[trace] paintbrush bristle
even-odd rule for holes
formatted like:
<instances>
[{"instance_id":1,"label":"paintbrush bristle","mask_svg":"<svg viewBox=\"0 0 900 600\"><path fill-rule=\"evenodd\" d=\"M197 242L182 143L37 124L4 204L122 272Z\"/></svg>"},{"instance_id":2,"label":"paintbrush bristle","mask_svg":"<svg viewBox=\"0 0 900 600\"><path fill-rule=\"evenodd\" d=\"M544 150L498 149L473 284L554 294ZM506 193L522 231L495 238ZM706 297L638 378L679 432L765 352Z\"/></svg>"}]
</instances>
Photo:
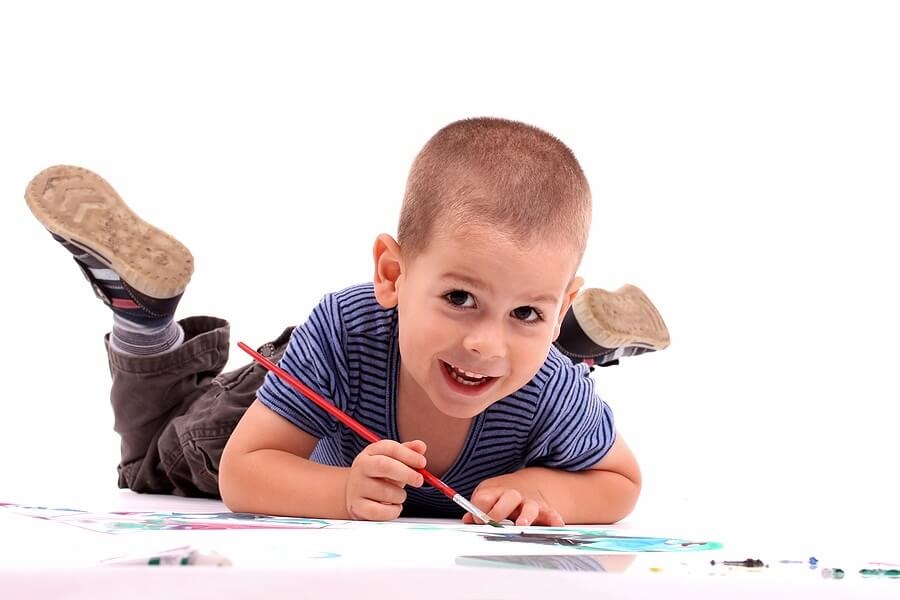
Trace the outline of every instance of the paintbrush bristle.
<instances>
[{"instance_id":1,"label":"paintbrush bristle","mask_svg":"<svg viewBox=\"0 0 900 600\"><path fill-rule=\"evenodd\" d=\"M488 514L483 511L466 499L457 493L452 498L453 501L469 513L486 524L498 528L504 528L501 524L496 521L491 519Z\"/></svg>"}]
</instances>

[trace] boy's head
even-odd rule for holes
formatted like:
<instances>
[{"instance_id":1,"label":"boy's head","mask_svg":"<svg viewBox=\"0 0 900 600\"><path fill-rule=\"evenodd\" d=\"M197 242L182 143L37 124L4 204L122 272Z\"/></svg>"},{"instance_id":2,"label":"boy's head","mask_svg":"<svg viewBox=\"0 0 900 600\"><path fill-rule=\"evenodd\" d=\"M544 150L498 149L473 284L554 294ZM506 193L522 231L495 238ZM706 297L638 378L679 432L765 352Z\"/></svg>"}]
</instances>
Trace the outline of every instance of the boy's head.
<instances>
[{"instance_id":1,"label":"boy's head","mask_svg":"<svg viewBox=\"0 0 900 600\"><path fill-rule=\"evenodd\" d=\"M385 234L378 236L374 247L376 296L383 307L398 307L401 393L429 399L438 410L451 417L470 418L525 385L543 364L564 315L583 282L575 274L585 248L591 215L591 195L585 176L571 151L553 136L529 125L506 120L481 118L458 121L440 130L417 155L409 176L396 240Z\"/></svg>"},{"instance_id":2,"label":"boy's head","mask_svg":"<svg viewBox=\"0 0 900 600\"><path fill-rule=\"evenodd\" d=\"M474 227L488 228L524 246L541 240L574 250L579 262L585 248L591 217L591 196L588 183L572 151L552 135L524 123L492 118L458 120L438 131L426 144L416 158L410 170L396 238L406 258L425 249L433 236L440 233L464 233Z\"/></svg>"}]
</instances>

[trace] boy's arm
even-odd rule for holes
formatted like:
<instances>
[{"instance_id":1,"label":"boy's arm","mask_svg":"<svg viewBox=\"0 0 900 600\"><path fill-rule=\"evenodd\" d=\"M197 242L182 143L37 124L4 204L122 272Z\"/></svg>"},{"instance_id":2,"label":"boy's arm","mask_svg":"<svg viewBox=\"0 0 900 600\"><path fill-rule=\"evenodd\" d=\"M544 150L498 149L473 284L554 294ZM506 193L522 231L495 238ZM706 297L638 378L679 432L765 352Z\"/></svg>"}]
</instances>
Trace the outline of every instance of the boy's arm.
<instances>
[{"instance_id":1,"label":"boy's arm","mask_svg":"<svg viewBox=\"0 0 900 600\"><path fill-rule=\"evenodd\" d=\"M226 445L220 464L219 487L224 502L231 511L317 518L379 520L390 520L399 516L406 498L405 485L420 487L423 483L422 476L413 469L425 467L425 444L418 439L402 443L389 440L380 440L369 445L358 454L350 467L337 467L318 464L308 459L319 442L316 438L283 418L257 399L245 413Z\"/></svg>"},{"instance_id":2,"label":"boy's arm","mask_svg":"<svg viewBox=\"0 0 900 600\"><path fill-rule=\"evenodd\" d=\"M349 469L318 464L308 460L318 441L315 437L299 428L256 400L246 412L232 434L225 448L220 462L219 483L220 492L227 507L232 511L316 518L348 519L345 497Z\"/></svg>"},{"instance_id":3,"label":"boy's arm","mask_svg":"<svg viewBox=\"0 0 900 600\"><path fill-rule=\"evenodd\" d=\"M515 517L516 524L544 524L581 523L600 524L613 523L627 516L635 506L641 487L641 474L636 459L622 437L617 435L615 442L603 459L591 468L583 471L571 472L542 467L528 467L514 473L485 480L472 495L472 502L488 512L492 518L500 520ZM471 523L471 516L466 514L465 521Z\"/></svg>"}]
</instances>

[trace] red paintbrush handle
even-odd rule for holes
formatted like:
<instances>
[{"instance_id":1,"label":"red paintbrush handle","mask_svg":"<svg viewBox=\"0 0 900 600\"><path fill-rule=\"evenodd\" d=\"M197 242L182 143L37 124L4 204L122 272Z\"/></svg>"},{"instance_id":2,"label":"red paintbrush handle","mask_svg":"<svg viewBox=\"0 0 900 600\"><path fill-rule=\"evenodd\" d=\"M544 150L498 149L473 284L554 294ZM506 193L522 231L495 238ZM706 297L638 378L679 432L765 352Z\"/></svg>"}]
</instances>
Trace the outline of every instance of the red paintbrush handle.
<instances>
[{"instance_id":1,"label":"red paintbrush handle","mask_svg":"<svg viewBox=\"0 0 900 600\"><path fill-rule=\"evenodd\" d=\"M452 500L458 493L438 478L425 469L418 469L414 469L421 474L426 482L443 493Z\"/></svg>"},{"instance_id":2,"label":"red paintbrush handle","mask_svg":"<svg viewBox=\"0 0 900 600\"><path fill-rule=\"evenodd\" d=\"M369 442L374 443L382 440L375 433L342 411L313 390L282 369L273 362L260 354L239 340L237 346L252 356L255 360L278 376L350 429ZM457 494L452 488L425 469L414 469L422 475L425 481L452 499Z\"/></svg>"},{"instance_id":3,"label":"red paintbrush handle","mask_svg":"<svg viewBox=\"0 0 900 600\"><path fill-rule=\"evenodd\" d=\"M274 363L242 342L238 342L238 347L248 353L258 362L288 383L338 420L352 430L371 443L380 441L380 437L326 400L316 392L279 367Z\"/></svg>"}]
</instances>

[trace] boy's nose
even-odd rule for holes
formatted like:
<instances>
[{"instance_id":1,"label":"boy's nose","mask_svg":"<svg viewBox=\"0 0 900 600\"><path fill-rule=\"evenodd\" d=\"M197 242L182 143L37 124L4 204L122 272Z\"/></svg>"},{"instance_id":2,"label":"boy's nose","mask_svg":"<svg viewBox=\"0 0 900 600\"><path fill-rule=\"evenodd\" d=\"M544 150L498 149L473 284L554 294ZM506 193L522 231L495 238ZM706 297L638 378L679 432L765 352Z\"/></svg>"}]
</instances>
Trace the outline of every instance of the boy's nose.
<instances>
[{"instance_id":1,"label":"boy's nose","mask_svg":"<svg viewBox=\"0 0 900 600\"><path fill-rule=\"evenodd\" d=\"M479 354L483 359L504 357L506 353L502 325L497 323L481 322L471 328L466 334L463 343L464 347L468 350Z\"/></svg>"}]
</instances>

